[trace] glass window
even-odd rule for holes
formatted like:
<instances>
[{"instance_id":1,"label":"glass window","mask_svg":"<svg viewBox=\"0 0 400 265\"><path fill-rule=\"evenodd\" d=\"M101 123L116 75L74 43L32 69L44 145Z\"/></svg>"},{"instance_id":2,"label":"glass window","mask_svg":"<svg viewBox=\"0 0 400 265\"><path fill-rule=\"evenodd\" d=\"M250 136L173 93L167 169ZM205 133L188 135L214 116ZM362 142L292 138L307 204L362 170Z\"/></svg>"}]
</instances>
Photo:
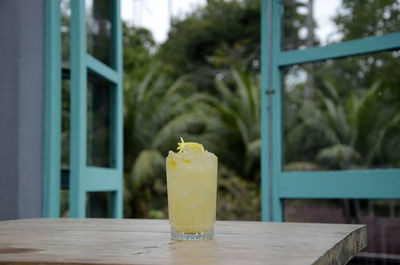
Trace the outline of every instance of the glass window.
<instances>
[{"instance_id":1,"label":"glass window","mask_svg":"<svg viewBox=\"0 0 400 265\"><path fill-rule=\"evenodd\" d=\"M378 168L400 168L400 102L400 78L398 78L398 69L400 69L399 51L386 51L378 53L287 67L283 68L283 105L284 151L283 158L285 171L336 170L344 170Z\"/></svg>"},{"instance_id":2,"label":"glass window","mask_svg":"<svg viewBox=\"0 0 400 265\"><path fill-rule=\"evenodd\" d=\"M87 36L87 52L105 64L113 67L112 48L111 39L112 41L112 9L113 11L111 0L86 0L86 14Z\"/></svg>"},{"instance_id":3,"label":"glass window","mask_svg":"<svg viewBox=\"0 0 400 265\"><path fill-rule=\"evenodd\" d=\"M109 218L111 215L110 209L111 205L111 196L112 196L111 192L87 192L86 195L86 217L93 218Z\"/></svg>"},{"instance_id":4,"label":"glass window","mask_svg":"<svg viewBox=\"0 0 400 265\"><path fill-rule=\"evenodd\" d=\"M386 1L378 0L372 0L368 1L362 0L283 0L284 11L283 30L282 34L283 46L283 50L303 49L316 46L321 46L333 43L367 37L380 36L384 34L395 32L400 30L400 0L390 0Z\"/></svg>"},{"instance_id":5,"label":"glass window","mask_svg":"<svg viewBox=\"0 0 400 265\"><path fill-rule=\"evenodd\" d=\"M87 86L87 166L104 167L115 167L115 159L113 155L116 152L113 152L114 145L112 128L114 128L113 123L115 116L112 112L114 103L115 96L114 85L105 79L90 71L88 71Z\"/></svg>"},{"instance_id":6,"label":"glass window","mask_svg":"<svg viewBox=\"0 0 400 265\"><path fill-rule=\"evenodd\" d=\"M60 0L61 14L61 40L62 62L62 82L61 86L62 92L62 114L61 112L62 120L62 124L61 139L62 143L61 148L61 166L64 170L69 167L70 153L70 25L71 11L70 0Z\"/></svg>"},{"instance_id":7,"label":"glass window","mask_svg":"<svg viewBox=\"0 0 400 265\"><path fill-rule=\"evenodd\" d=\"M62 142L61 149L61 168L68 168L70 164L70 89L69 70L63 71L63 75L68 75L68 77L62 79L62 85L62 119L61 144Z\"/></svg>"},{"instance_id":8,"label":"glass window","mask_svg":"<svg viewBox=\"0 0 400 265\"><path fill-rule=\"evenodd\" d=\"M367 247L352 260L349 264L392 264L390 258L387 254L393 255L394 261L398 261L398 257L396 258L400 253L400 200L390 199L383 200L373 199L337 199L333 200L317 199L284 199L284 217L286 222L332 223L367 224L368 242Z\"/></svg>"},{"instance_id":9,"label":"glass window","mask_svg":"<svg viewBox=\"0 0 400 265\"><path fill-rule=\"evenodd\" d=\"M62 0L60 1L61 11L61 31L62 53L62 67L65 68L69 68L70 66L70 25L71 11L70 0Z\"/></svg>"}]
</instances>

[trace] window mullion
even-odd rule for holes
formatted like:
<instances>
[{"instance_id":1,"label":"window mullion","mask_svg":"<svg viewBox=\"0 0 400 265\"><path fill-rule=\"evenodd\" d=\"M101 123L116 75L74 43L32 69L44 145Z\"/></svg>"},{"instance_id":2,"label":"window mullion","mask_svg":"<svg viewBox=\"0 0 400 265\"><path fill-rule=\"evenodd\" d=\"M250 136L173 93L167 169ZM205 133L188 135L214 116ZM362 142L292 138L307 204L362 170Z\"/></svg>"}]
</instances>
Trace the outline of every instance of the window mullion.
<instances>
[{"instance_id":1,"label":"window mullion","mask_svg":"<svg viewBox=\"0 0 400 265\"><path fill-rule=\"evenodd\" d=\"M280 66L284 66L319 61L330 59L371 53L400 48L400 32L396 32L377 37L371 37L338 43L320 47L315 47L302 50L295 50L283 52L280 52L277 58L277 64Z\"/></svg>"}]
</instances>

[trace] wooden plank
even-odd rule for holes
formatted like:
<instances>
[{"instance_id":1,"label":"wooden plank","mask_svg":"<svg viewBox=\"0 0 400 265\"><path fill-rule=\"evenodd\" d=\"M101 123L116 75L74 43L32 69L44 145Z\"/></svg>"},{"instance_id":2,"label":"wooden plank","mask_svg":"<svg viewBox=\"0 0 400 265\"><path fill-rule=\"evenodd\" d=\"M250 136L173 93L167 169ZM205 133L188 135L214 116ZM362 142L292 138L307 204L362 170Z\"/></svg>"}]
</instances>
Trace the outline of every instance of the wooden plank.
<instances>
[{"instance_id":1,"label":"wooden plank","mask_svg":"<svg viewBox=\"0 0 400 265\"><path fill-rule=\"evenodd\" d=\"M215 235L213 240L205 241L174 241L170 239L169 225L167 220L93 219L26 219L22 220L0 222L0 264L59 264L63 263L78 264L246 264L308 264L344 264L367 245L366 226L361 225L286 223L236 222L218 221L215 228Z\"/></svg>"}]
</instances>

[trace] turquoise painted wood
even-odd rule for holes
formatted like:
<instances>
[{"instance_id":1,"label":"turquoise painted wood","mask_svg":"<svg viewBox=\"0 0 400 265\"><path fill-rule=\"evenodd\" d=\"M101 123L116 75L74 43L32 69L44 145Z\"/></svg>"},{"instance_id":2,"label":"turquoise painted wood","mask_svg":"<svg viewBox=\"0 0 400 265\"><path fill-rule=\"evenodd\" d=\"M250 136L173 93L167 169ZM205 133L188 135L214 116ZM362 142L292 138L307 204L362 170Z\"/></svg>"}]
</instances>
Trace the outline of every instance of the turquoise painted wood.
<instances>
[{"instance_id":1,"label":"turquoise painted wood","mask_svg":"<svg viewBox=\"0 0 400 265\"><path fill-rule=\"evenodd\" d=\"M277 63L281 44L281 30L280 19L282 15L282 7L277 1L267 0L262 0L262 33L262 45L261 49L262 53L262 127L262 159L261 163L262 177L262 220L267 221L282 221L282 201L279 195L280 180L279 175L281 168L281 159L278 148L277 141L281 141L280 129L281 123L280 119L276 119L276 117L281 117L281 95L280 88L281 76L279 66Z\"/></svg>"},{"instance_id":2,"label":"turquoise painted wood","mask_svg":"<svg viewBox=\"0 0 400 265\"><path fill-rule=\"evenodd\" d=\"M281 1L272 0L272 28L273 32L272 49L272 86L275 91L272 97L272 133L273 151L272 162L274 166L272 172L273 184L273 215L271 218L272 221L283 221L283 201L279 195L280 179L279 173L282 171L282 151L281 147L282 141L282 123L281 119L282 115L282 109L281 105L282 101L281 84L281 73L277 63L279 59L279 52L281 49L281 31L282 33L281 24L281 19L283 16L283 9Z\"/></svg>"},{"instance_id":3,"label":"turquoise painted wood","mask_svg":"<svg viewBox=\"0 0 400 265\"><path fill-rule=\"evenodd\" d=\"M272 65L272 59L270 45L271 47L271 36L272 32L271 14L272 8L270 7L271 1L261 1L261 23L262 27L261 34L261 74L262 78L261 89L261 137L262 141L261 158L261 206L262 220L266 221L270 221L272 216L272 180L271 178L272 160L268 158L273 154L271 152L272 142L269 131L271 127L269 123L270 119L270 112L271 102L269 101L271 96L267 92L271 85L270 73Z\"/></svg>"},{"instance_id":4,"label":"turquoise painted wood","mask_svg":"<svg viewBox=\"0 0 400 265\"><path fill-rule=\"evenodd\" d=\"M114 83L118 83L119 77L120 77L117 71L116 71L112 69L108 66L103 63L92 56L88 54L87 53L86 58L87 66L88 68L104 78Z\"/></svg>"},{"instance_id":5,"label":"turquoise painted wood","mask_svg":"<svg viewBox=\"0 0 400 265\"><path fill-rule=\"evenodd\" d=\"M389 50L398 48L400 41L400 32L392 33L377 37L371 37L339 43L321 47L315 47L303 50L296 50L283 52L279 52L278 60L277 62L279 66L284 66L324 60L349 56L360 55L368 53Z\"/></svg>"},{"instance_id":6,"label":"turquoise painted wood","mask_svg":"<svg viewBox=\"0 0 400 265\"><path fill-rule=\"evenodd\" d=\"M372 170L334 171L322 172L285 172L280 175L280 197L285 198L324 198L329 199L333 198L384 199L400 198L400 169L390 169L380 170L374 169Z\"/></svg>"},{"instance_id":7,"label":"turquoise painted wood","mask_svg":"<svg viewBox=\"0 0 400 265\"><path fill-rule=\"evenodd\" d=\"M86 213L86 198L87 192L111 192L111 212L113 217L118 218L122 218L123 167L123 151L122 147L123 131L122 108L123 104L122 93L122 28L120 14L120 0L113 1L112 14L113 33L112 36L112 51L114 60L112 63L113 68L106 65L87 53L86 48L86 26L85 1L79 0L71 0L71 131L70 164L70 196L69 200L70 208L70 217L84 218ZM87 75L89 69L114 84L112 91L114 101L111 105L113 109L111 112L112 116L111 136L113 154L111 154L116 160L115 167L111 168L91 167L87 166L87 157L86 153L87 141Z\"/></svg>"},{"instance_id":8,"label":"turquoise painted wood","mask_svg":"<svg viewBox=\"0 0 400 265\"><path fill-rule=\"evenodd\" d=\"M281 46L282 23L283 11L282 2L278 0L262 0L261 28L262 44L261 48L262 70L262 144L262 156L261 167L262 177L261 181L262 197L262 221L283 221L283 199L288 198L317 198L321 199L346 198L364 198L379 199L400 198L400 169L363 170L355 171L330 171L308 172L283 172L282 163L283 148L282 111L282 100L281 67L291 65L364 54L400 48L400 32L393 33L378 37L372 37L302 50L288 51L282 51Z\"/></svg>"},{"instance_id":9,"label":"turquoise painted wood","mask_svg":"<svg viewBox=\"0 0 400 265\"><path fill-rule=\"evenodd\" d=\"M85 209L86 195L84 187L84 181L86 162L86 96L87 92L86 87L86 66L85 62L86 52L86 40L85 7L85 1L77 0L71 0L71 28L70 32L71 36L71 56L70 60L71 64L71 108L70 155L70 180L69 197L70 217L77 217L81 218L85 217Z\"/></svg>"},{"instance_id":10,"label":"turquoise painted wood","mask_svg":"<svg viewBox=\"0 0 400 265\"><path fill-rule=\"evenodd\" d=\"M118 192L114 193L112 207L112 213L118 218L123 218L123 158L124 160L123 151L123 104L124 106L123 97L123 46L122 39L123 33L121 15L121 0L116 0L114 6L114 20L113 22L115 26L113 29L115 31L113 35L113 44L115 48L115 65L118 76L116 102L116 125L115 123L116 128L114 129L116 138L114 140L116 143L116 167L119 172L118 176L119 180L118 182L119 186Z\"/></svg>"},{"instance_id":11,"label":"turquoise painted wood","mask_svg":"<svg viewBox=\"0 0 400 265\"><path fill-rule=\"evenodd\" d=\"M60 182L61 168L61 33L60 31L61 23L60 0L47 0L45 3L45 84L45 117L44 140L44 160L43 191L43 217L59 217L60 213L60 192L61 186Z\"/></svg>"}]
</instances>

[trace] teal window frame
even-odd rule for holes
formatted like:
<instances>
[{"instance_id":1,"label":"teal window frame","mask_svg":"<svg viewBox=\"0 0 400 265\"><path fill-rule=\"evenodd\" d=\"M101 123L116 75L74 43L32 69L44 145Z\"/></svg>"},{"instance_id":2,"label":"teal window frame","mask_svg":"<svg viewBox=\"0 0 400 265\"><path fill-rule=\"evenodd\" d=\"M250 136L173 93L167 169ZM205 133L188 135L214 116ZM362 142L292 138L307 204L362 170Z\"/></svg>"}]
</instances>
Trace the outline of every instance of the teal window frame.
<instances>
[{"instance_id":1,"label":"teal window frame","mask_svg":"<svg viewBox=\"0 0 400 265\"><path fill-rule=\"evenodd\" d=\"M122 70L122 24L120 14L120 0L112 0L112 32L111 36L113 59L112 67L106 65L87 53L86 38L86 12L84 0L71 0L71 120L69 194L69 217L82 218L86 217L86 197L88 192L111 192L111 216L115 218L122 218L123 214L123 111ZM61 164L61 30L61 23L60 0L46 0L46 67L45 130L43 212L43 217L60 217ZM87 165L87 74L89 70L110 82L115 90L115 101L111 112L114 120L111 126L113 147L111 156L116 160L112 168L92 167Z\"/></svg>"},{"instance_id":2,"label":"teal window frame","mask_svg":"<svg viewBox=\"0 0 400 265\"><path fill-rule=\"evenodd\" d=\"M60 1L46 0L45 5L45 97L45 117L44 140L44 162L43 169L44 173L43 182L43 217L50 217L54 218L60 216L60 200L61 178L61 34L60 30L61 26L61 18Z\"/></svg>"},{"instance_id":3,"label":"teal window frame","mask_svg":"<svg viewBox=\"0 0 400 265\"><path fill-rule=\"evenodd\" d=\"M283 51L281 43L283 11L283 6L281 0L262 0L261 7L261 42L262 108L262 140L261 161L262 221L283 221L283 200L291 198L306 199L381 199L400 198L400 169L343 170L339 171L297 172L284 172L282 164L283 147L282 112L282 96L281 69L286 66L346 57L396 49L400 49L400 31L376 37L370 37L323 46L299 50Z\"/></svg>"}]
</instances>

